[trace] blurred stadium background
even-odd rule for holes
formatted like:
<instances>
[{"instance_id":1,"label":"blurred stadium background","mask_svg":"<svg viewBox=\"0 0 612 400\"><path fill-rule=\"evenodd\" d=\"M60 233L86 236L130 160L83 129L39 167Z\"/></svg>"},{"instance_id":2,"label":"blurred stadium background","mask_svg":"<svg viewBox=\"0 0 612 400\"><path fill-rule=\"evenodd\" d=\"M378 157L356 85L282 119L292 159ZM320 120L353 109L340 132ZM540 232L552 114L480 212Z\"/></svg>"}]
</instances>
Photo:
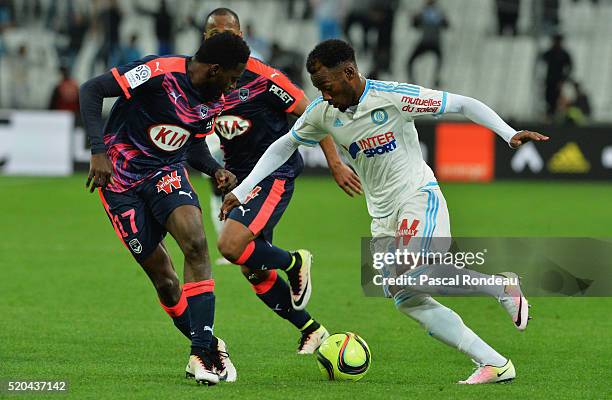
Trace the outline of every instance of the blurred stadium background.
<instances>
[{"instance_id":1,"label":"blurred stadium background","mask_svg":"<svg viewBox=\"0 0 612 400\"><path fill-rule=\"evenodd\" d=\"M454 236L610 236L612 149L612 45L612 0L438 0L435 10L424 10L425 0L286 0L166 0L0 0L0 268L7 279L0 280L0 379L69 379L74 398L201 398L201 394L182 378L185 344L161 310L149 282L117 240L96 196L90 196L83 188L90 155L78 115L77 85L117 64L148 54L191 53L197 47L205 15L217 6L229 7L239 14L247 41L262 58L301 83L311 99L317 95L303 69L305 55L322 37L351 35L363 74L384 79L412 82L477 98L490 105L517 129L531 128L551 136L551 141L513 151L491 133L458 117L424 118L417 122L424 155L440 179L449 205ZM443 299L489 342L511 355L520 373L516 385L490 388L459 388L452 383L469 373L470 361L429 338L413 322L401 317L385 300L362 297L359 272L359 237L369 235L369 221L363 199L349 199L328 177L314 176L298 178L295 196L274 237L282 248L306 247L316 254L315 291L308 309L332 331L353 330L366 338L374 354L373 370L357 385L322 385L313 359L294 357L296 332L256 301L247 283L233 267L216 267L214 276L218 284L215 331L227 341L241 375L237 384L216 387L215 398L296 398L306 393L313 398L391 398L401 396L448 397L609 398L610 344L610 299L531 298L535 316L526 335L518 335L492 299ZM193 179L204 209L211 259L217 258L214 229L208 215L209 184ZM439 75L432 52L416 59L411 77L406 64L416 48L436 47L438 36L443 59ZM325 161L318 148L304 153L308 165L304 175L325 175ZM562 48L549 53L554 35L563 35ZM168 240L177 267L182 263L177 246ZM364 43L363 26L369 31Z\"/></svg>"}]
</instances>

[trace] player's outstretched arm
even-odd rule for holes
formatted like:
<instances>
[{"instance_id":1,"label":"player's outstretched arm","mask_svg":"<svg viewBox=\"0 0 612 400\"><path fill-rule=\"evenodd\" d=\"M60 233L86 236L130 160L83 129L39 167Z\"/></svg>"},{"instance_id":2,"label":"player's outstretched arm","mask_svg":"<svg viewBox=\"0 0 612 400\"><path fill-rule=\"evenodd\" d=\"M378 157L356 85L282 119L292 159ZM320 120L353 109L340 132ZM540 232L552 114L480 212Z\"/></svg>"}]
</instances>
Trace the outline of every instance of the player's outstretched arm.
<instances>
[{"instance_id":1,"label":"player's outstretched arm","mask_svg":"<svg viewBox=\"0 0 612 400\"><path fill-rule=\"evenodd\" d=\"M297 149L300 144L292 137L291 133L287 133L271 144L261 157L249 175L243 180L241 184L225 196L219 215L220 220L224 220L229 212L234 208L239 206L256 185L285 163Z\"/></svg>"},{"instance_id":2,"label":"player's outstretched arm","mask_svg":"<svg viewBox=\"0 0 612 400\"><path fill-rule=\"evenodd\" d=\"M448 103L446 109L446 113L461 113L469 119L494 131L506 141L512 148L516 148L525 143L532 141L545 141L550 138L537 132L525 131L517 131L510 127L498 114L485 104L475 99L465 96L448 93Z\"/></svg>"},{"instance_id":3,"label":"player's outstretched arm","mask_svg":"<svg viewBox=\"0 0 612 400\"><path fill-rule=\"evenodd\" d=\"M124 93L110 72L91 79L81 85L79 94L80 98L80 108L84 127L91 144L91 151L90 170L86 184L92 193L97 186L103 188L112 182L112 165L106 153L106 147L103 140L103 134L104 122L102 118L102 109L104 97L118 97Z\"/></svg>"}]
</instances>

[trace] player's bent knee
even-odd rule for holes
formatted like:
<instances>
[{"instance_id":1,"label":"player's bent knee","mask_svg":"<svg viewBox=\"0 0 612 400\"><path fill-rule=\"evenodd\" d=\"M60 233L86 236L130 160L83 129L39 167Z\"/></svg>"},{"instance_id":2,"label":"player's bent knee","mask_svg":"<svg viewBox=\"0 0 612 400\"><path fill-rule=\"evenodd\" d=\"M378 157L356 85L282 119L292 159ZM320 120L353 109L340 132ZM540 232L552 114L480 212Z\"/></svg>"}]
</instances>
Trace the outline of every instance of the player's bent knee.
<instances>
[{"instance_id":1,"label":"player's bent knee","mask_svg":"<svg viewBox=\"0 0 612 400\"><path fill-rule=\"evenodd\" d=\"M156 278L153 282L155 289L157 292L160 299L164 304L169 305L175 304L179 301L180 297L180 283L177 277L172 277L166 276L164 277Z\"/></svg>"},{"instance_id":2,"label":"player's bent knee","mask_svg":"<svg viewBox=\"0 0 612 400\"><path fill-rule=\"evenodd\" d=\"M235 240L226 236L221 236L218 241L217 246L220 253L229 261L234 262L239 259L244 251L245 247L241 242L242 241Z\"/></svg>"}]
</instances>

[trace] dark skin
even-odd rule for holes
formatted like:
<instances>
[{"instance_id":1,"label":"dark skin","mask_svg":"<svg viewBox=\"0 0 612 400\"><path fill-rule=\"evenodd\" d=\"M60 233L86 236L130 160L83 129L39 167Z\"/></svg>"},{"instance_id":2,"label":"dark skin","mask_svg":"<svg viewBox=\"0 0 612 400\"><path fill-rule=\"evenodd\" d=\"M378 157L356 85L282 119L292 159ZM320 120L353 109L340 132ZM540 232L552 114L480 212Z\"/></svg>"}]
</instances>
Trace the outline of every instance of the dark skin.
<instances>
[{"instance_id":1,"label":"dark skin","mask_svg":"<svg viewBox=\"0 0 612 400\"><path fill-rule=\"evenodd\" d=\"M322 94L323 99L332 106L344 113L350 106L355 106L359 103L359 99L365 90L366 80L359 72L355 63L348 61L330 69L319 62L314 65L310 75L312 83ZM533 141L546 141L550 138L537 132L524 130L516 133L510 140L510 146L515 149L526 143ZM240 206L240 201L230 192L224 199L219 216L220 220L224 220L232 209Z\"/></svg>"}]
</instances>

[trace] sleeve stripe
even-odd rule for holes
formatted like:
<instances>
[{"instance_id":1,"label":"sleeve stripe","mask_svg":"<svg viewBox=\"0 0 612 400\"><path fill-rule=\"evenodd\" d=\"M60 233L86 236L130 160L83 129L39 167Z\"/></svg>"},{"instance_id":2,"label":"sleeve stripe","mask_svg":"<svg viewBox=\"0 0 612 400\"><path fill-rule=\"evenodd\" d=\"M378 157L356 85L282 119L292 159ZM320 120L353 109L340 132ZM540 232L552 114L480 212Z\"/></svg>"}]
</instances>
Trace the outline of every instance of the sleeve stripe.
<instances>
[{"instance_id":1,"label":"sleeve stripe","mask_svg":"<svg viewBox=\"0 0 612 400\"><path fill-rule=\"evenodd\" d=\"M279 86L295 99L296 103L304 94L303 90L296 86L285 74L278 70L250 56L246 65L247 70L257 74L263 76Z\"/></svg>"},{"instance_id":2,"label":"sleeve stripe","mask_svg":"<svg viewBox=\"0 0 612 400\"><path fill-rule=\"evenodd\" d=\"M443 92L442 103L439 111L433 115L440 115L444 113L446 107L447 99L447 91Z\"/></svg>"},{"instance_id":3,"label":"sleeve stripe","mask_svg":"<svg viewBox=\"0 0 612 400\"><path fill-rule=\"evenodd\" d=\"M296 132L295 132L292 128L291 133L295 140L296 140L300 143L310 146L313 146L319 143L316 141L305 139L298 136Z\"/></svg>"},{"instance_id":4,"label":"sleeve stripe","mask_svg":"<svg viewBox=\"0 0 612 400\"><path fill-rule=\"evenodd\" d=\"M323 101L322 96L319 96L310 103L305 110L304 113L305 114L309 112L317 105Z\"/></svg>"},{"instance_id":5,"label":"sleeve stripe","mask_svg":"<svg viewBox=\"0 0 612 400\"><path fill-rule=\"evenodd\" d=\"M395 87L385 86L380 86L376 84L372 84L371 87L376 90L386 92L392 92L409 95L412 96L419 96L420 94L420 89L408 88Z\"/></svg>"},{"instance_id":6,"label":"sleeve stripe","mask_svg":"<svg viewBox=\"0 0 612 400\"><path fill-rule=\"evenodd\" d=\"M111 71L113 76L123 91L127 100L131 98L131 94L129 92L128 85L124 76L121 76L118 71L117 68L112 68Z\"/></svg>"}]
</instances>

